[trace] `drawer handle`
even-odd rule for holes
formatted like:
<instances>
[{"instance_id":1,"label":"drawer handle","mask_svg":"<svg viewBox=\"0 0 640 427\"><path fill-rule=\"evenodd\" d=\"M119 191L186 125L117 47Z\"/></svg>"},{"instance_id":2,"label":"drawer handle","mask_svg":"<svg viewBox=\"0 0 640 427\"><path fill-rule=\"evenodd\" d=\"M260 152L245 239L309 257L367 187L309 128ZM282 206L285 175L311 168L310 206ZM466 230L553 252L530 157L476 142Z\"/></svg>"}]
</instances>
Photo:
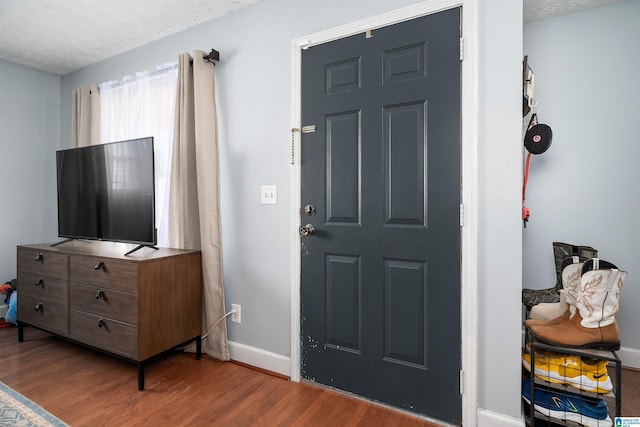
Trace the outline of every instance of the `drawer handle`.
<instances>
[{"instance_id":1,"label":"drawer handle","mask_svg":"<svg viewBox=\"0 0 640 427\"><path fill-rule=\"evenodd\" d=\"M38 311L42 311L43 309L43 302L39 302L34 306L34 310L37 312Z\"/></svg>"},{"instance_id":2,"label":"drawer handle","mask_svg":"<svg viewBox=\"0 0 640 427\"><path fill-rule=\"evenodd\" d=\"M99 318L97 323L99 328L103 328L101 327L105 326L105 321L104 323L103 319Z\"/></svg>"},{"instance_id":3,"label":"drawer handle","mask_svg":"<svg viewBox=\"0 0 640 427\"><path fill-rule=\"evenodd\" d=\"M39 277L41 278L38 278L34 285L37 287L38 286L40 286L44 288L44 285L43 278Z\"/></svg>"},{"instance_id":4,"label":"drawer handle","mask_svg":"<svg viewBox=\"0 0 640 427\"><path fill-rule=\"evenodd\" d=\"M95 299L100 299L104 297L104 293L103 290L98 290L97 295L96 293Z\"/></svg>"},{"instance_id":5,"label":"drawer handle","mask_svg":"<svg viewBox=\"0 0 640 427\"><path fill-rule=\"evenodd\" d=\"M42 262L43 260L43 256L41 252L38 252L38 253L35 258L35 261L38 262Z\"/></svg>"},{"instance_id":6,"label":"drawer handle","mask_svg":"<svg viewBox=\"0 0 640 427\"><path fill-rule=\"evenodd\" d=\"M98 260L97 264L94 267L95 270L99 270L102 269L103 265L103 261L102 260Z\"/></svg>"}]
</instances>

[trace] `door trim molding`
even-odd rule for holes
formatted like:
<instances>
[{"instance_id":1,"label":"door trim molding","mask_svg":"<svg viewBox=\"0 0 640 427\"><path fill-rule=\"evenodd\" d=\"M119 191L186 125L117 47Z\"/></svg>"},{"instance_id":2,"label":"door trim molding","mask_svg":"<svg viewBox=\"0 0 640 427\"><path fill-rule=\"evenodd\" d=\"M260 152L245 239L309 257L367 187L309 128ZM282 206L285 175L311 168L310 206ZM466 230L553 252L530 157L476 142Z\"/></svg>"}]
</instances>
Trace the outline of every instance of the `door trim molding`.
<instances>
[{"instance_id":1,"label":"door trim molding","mask_svg":"<svg viewBox=\"0 0 640 427\"><path fill-rule=\"evenodd\" d=\"M290 191L291 197L291 232L290 236L291 250L290 272L291 276L291 380L299 383L301 370L300 339L300 238L299 234L301 197L300 130L305 124L301 123L301 51L311 46L328 42L373 29L398 23L417 17L456 7L462 7L462 34L464 38L464 60L462 64L462 90L461 159L462 179L461 200L464 205L464 225L461 230L461 357L464 376L462 402L462 425L477 425L477 355L478 349L477 308L477 240L478 229L477 176L478 172L477 157L477 132L478 122L477 77L478 71L477 48L478 34L476 0L429 0L417 4L295 39L291 46L291 142L292 146Z\"/></svg>"}]
</instances>

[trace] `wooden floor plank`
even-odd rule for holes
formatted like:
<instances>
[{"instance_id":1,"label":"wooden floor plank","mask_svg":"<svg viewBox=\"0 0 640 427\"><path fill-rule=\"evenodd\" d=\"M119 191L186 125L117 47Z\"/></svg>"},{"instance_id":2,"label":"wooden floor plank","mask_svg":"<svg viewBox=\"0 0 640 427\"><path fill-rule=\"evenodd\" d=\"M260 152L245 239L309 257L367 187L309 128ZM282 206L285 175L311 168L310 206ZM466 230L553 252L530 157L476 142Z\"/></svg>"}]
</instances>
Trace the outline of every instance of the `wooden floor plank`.
<instances>
[{"instance_id":1,"label":"wooden floor plank","mask_svg":"<svg viewBox=\"0 0 640 427\"><path fill-rule=\"evenodd\" d=\"M145 391L137 391L137 370L136 365L54 337L33 328L25 328L25 342L18 343L17 328L0 329L0 358L3 362L0 372L0 380L72 426L138 426L142 425L209 426L359 426L408 426L435 427L426 420L327 389L303 383L293 383L288 380L233 363L218 361L205 356L199 361L191 354L177 353L169 355L148 366L145 379Z\"/></svg>"},{"instance_id":2,"label":"wooden floor plank","mask_svg":"<svg viewBox=\"0 0 640 427\"><path fill-rule=\"evenodd\" d=\"M0 380L40 405L72 426L137 426L141 425L210 426L284 426L288 427L345 426L377 427L382 426L433 427L432 422L321 387L304 383L293 383L288 380L233 363L219 361L205 356L198 362L192 354L176 353L163 358L152 364L146 370L145 389L142 393L137 390L137 370L136 365L54 337L32 328L25 329L25 342L18 343L17 328L0 329ZM622 394L622 416L640 416L640 370L623 369Z\"/></svg>"},{"instance_id":3,"label":"wooden floor plank","mask_svg":"<svg viewBox=\"0 0 640 427\"><path fill-rule=\"evenodd\" d=\"M627 369L623 368L622 377L621 393L622 401L622 416L635 417L640 417L640 370L636 369Z\"/></svg>"}]
</instances>

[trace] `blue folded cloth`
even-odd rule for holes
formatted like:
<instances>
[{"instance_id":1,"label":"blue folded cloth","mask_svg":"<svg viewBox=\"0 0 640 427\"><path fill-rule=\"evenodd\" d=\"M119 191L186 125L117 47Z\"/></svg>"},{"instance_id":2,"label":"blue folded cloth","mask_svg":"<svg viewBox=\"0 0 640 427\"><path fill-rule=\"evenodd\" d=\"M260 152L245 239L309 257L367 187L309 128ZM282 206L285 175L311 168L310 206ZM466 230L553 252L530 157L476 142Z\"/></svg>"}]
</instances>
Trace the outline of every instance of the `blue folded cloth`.
<instances>
[{"instance_id":1,"label":"blue folded cloth","mask_svg":"<svg viewBox=\"0 0 640 427\"><path fill-rule=\"evenodd\" d=\"M17 292L13 292L9 300L9 308L6 314L5 315L5 321L17 325Z\"/></svg>"}]
</instances>

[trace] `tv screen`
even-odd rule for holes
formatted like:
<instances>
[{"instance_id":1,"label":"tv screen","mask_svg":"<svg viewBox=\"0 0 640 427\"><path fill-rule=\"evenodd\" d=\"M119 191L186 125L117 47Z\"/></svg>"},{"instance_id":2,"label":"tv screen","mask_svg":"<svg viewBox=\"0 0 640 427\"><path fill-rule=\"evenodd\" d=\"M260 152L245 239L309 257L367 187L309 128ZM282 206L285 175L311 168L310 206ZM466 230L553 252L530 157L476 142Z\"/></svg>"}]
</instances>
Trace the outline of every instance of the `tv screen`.
<instances>
[{"instance_id":1,"label":"tv screen","mask_svg":"<svg viewBox=\"0 0 640 427\"><path fill-rule=\"evenodd\" d=\"M103 240L152 245L156 245L154 163L153 137L143 138L56 151L58 204L58 235L65 238Z\"/></svg>"}]
</instances>

